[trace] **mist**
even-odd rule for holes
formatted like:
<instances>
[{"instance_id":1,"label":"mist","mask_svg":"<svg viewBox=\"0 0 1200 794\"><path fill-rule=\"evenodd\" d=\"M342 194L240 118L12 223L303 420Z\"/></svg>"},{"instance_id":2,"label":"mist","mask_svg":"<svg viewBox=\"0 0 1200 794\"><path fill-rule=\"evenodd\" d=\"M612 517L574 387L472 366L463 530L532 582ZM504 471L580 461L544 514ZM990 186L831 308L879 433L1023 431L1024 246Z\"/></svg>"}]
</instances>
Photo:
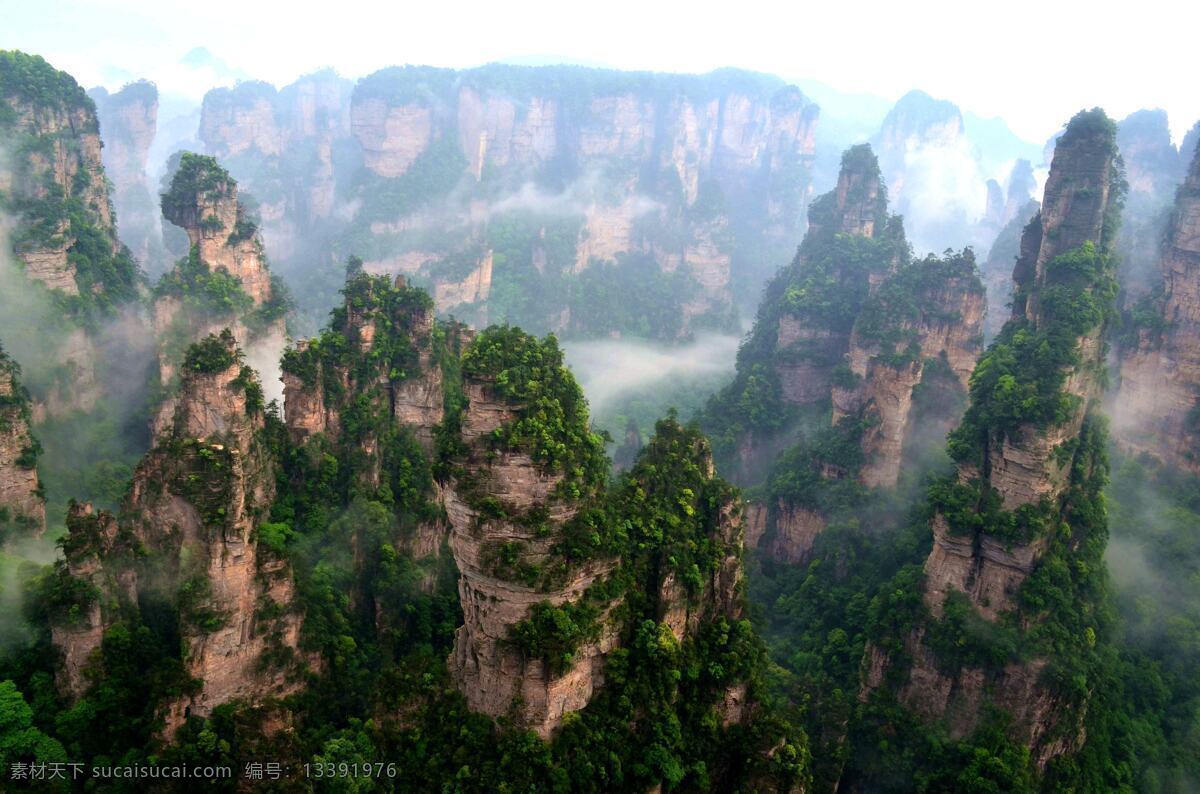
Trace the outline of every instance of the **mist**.
<instances>
[{"instance_id":1,"label":"mist","mask_svg":"<svg viewBox=\"0 0 1200 794\"><path fill-rule=\"evenodd\" d=\"M705 400L732 376L740 337L733 335L703 333L690 342L676 345L656 344L644 341L615 339L561 342L567 362L584 391L589 403L594 423L616 435L630 418L636 422L644 436L653 429L653 422L674 406L685 420L702 406Z\"/></svg>"},{"instance_id":2,"label":"mist","mask_svg":"<svg viewBox=\"0 0 1200 794\"><path fill-rule=\"evenodd\" d=\"M33 398L33 433L44 449L38 467L47 497L48 538L62 531L67 502L72 499L92 501L104 508L116 507L132 472L132 466L149 445L148 410L149 378L155 361L153 336L138 307L129 307L88 332L74 324L49 290L30 280L11 252L10 235L14 220L0 217L0 342L22 369L21 380ZM90 367L76 367L74 361L86 361Z\"/></svg>"}]
</instances>

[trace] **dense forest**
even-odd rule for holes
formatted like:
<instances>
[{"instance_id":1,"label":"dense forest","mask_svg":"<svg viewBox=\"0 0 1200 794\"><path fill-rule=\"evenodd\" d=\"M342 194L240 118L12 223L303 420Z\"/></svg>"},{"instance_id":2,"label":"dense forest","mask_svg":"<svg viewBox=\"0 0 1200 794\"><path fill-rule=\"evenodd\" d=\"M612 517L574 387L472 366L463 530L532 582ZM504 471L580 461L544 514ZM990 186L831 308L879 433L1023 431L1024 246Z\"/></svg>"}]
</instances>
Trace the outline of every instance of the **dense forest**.
<instances>
[{"instance_id":1,"label":"dense forest","mask_svg":"<svg viewBox=\"0 0 1200 794\"><path fill-rule=\"evenodd\" d=\"M0 406L0 766L5 790L166 791L1192 791L1200 778L1200 149L1148 148L1155 118L1116 123L1099 108L1078 112L1053 140L1037 200L1030 163L1014 166L1008 201L932 254L917 249L910 234L937 234L886 135L841 150L823 195L808 196L820 160L809 139L818 109L782 80L728 70L697 77L559 67L387 68L352 85L328 71L283 91L252 81L208 94L199 128L209 153L180 150L169 159L153 214L144 200L150 177L129 165L156 97L152 83L91 95L39 56L0 51L0 125L8 158L1 166ZM739 307L758 299L728 374L652 379L599 416L569 364L572 340L654 340L668 352L738 327ZM955 129L956 108L910 94L883 127L917 126ZM244 125L287 138L237 143ZM139 214L129 239L120 234L119 206ZM329 202L354 199L357 214L339 219ZM993 251L979 258L967 237L987 235ZM137 184L114 187L108 173L121 167ZM104 138L121 106L121 137ZM323 260L306 269L305 245Z\"/></svg>"}]
</instances>

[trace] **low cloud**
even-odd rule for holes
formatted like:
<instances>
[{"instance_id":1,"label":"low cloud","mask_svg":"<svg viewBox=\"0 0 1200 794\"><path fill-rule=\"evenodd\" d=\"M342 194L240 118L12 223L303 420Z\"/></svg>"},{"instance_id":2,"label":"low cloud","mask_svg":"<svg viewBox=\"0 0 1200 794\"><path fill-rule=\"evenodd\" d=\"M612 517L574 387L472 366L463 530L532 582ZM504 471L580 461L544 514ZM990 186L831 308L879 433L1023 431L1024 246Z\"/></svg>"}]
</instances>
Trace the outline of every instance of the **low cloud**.
<instances>
[{"instance_id":1,"label":"low cloud","mask_svg":"<svg viewBox=\"0 0 1200 794\"><path fill-rule=\"evenodd\" d=\"M665 345L633 340L568 341L563 343L567 362L582 386L594 416L603 415L632 394L653 387L669 391L689 381L701 379L706 380L733 373L739 341L737 335L701 334L692 342L679 345Z\"/></svg>"}]
</instances>

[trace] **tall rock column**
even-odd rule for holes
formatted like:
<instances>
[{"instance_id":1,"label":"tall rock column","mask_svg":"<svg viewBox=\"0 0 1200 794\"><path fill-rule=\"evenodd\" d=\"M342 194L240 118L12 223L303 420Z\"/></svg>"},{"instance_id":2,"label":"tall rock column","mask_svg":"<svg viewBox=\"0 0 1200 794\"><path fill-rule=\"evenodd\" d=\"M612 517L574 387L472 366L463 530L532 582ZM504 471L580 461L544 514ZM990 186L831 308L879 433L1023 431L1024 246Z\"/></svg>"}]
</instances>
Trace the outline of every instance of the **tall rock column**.
<instances>
[{"instance_id":1,"label":"tall rock column","mask_svg":"<svg viewBox=\"0 0 1200 794\"><path fill-rule=\"evenodd\" d=\"M275 466L262 437L264 422L262 390L252 370L243 363L232 334L225 330L220 336L210 336L190 348L183 364L183 383L169 428L163 428L155 447L137 467L125 509L136 536L163 558L163 571L142 571L140 584L144 587L163 586L160 575L175 589L188 673L203 682L199 692L170 706L167 732L174 730L188 713L206 717L215 706L236 699L258 702L294 691L301 684L294 670L301 617L293 606L294 588L289 567L257 542L256 530L265 519L275 493Z\"/></svg>"},{"instance_id":2,"label":"tall rock column","mask_svg":"<svg viewBox=\"0 0 1200 794\"><path fill-rule=\"evenodd\" d=\"M451 528L450 546L460 573L459 589L464 617L450 660L451 673L472 709L497 717L515 709L519 722L546 737L559 725L565 714L585 707L601 683L605 655L618 643L617 625L608 616L608 603L595 606L597 628L564 668L558 661L529 656L513 640L512 631L538 609L558 608L582 601L587 590L610 574L617 561L607 558L572 567L555 553L561 528L577 515L582 490L593 491L598 482L596 465L589 466L585 480L545 459L554 445L529 444L522 436L538 421L534 411L564 414L564 424L585 434L574 442L586 446L574 454L590 455L594 465L598 453L586 432L586 411L578 385L562 367L561 353L513 329L502 339L484 335L464 356L466 403L460 422L465 456L443 493ZM517 362L520 353L542 359L531 373L500 359Z\"/></svg>"},{"instance_id":3,"label":"tall rock column","mask_svg":"<svg viewBox=\"0 0 1200 794\"><path fill-rule=\"evenodd\" d=\"M55 575L77 581L62 591L79 595L79 603L54 620L54 640L63 656L59 687L77 697L87 685L83 671L106 631L124 610L136 612L146 597L167 601L177 614L182 643L181 657L185 671L198 685L166 706L166 734L171 736L189 715L208 716L216 706L236 700L257 706L298 690L304 661L297 650L302 617L296 603L290 566L258 541L257 533L275 496L276 467L263 438L265 420L262 389L252 369L245 365L231 333L227 329L190 347L184 360L182 383L170 422L159 430L154 446L137 467L119 519L85 505L72 506L64 549L66 559Z\"/></svg>"},{"instance_id":4,"label":"tall rock column","mask_svg":"<svg viewBox=\"0 0 1200 794\"><path fill-rule=\"evenodd\" d=\"M993 705L1011 717L1010 736L1030 748L1035 765L1042 770L1052 757L1077 750L1083 740L1083 720L1096 673L1086 662L1104 624L1095 602L1106 534L1100 492L1106 477L1103 430L1093 418L1104 369L1103 337L1116 295L1112 249L1124 186L1113 123L1099 110L1077 114L1058 141L1041 213L1027 226L1015 272L1014 315L976 367L971 379L970 404L961 425L951 434L949 450L958 465L957 475L931 488L933 547L924 565L923 610L908 635L880 638L868 650L863 697L882 687L894 687L900 701L923 717L944 722L953 738L969 737ZM1047 607L1045 588L1065 589L1064 602Z\"/></svg>"},{"instance_id":5,"label":"tall rock column","mask_svg":"<svg viewBox=\"0 0 1200 794\"><path fill-rule=\"evenodd\" d=\"M260 346L274 353L284 347L284 318L289 300L270 275L258 226L238 198L237 184L214 158L184 152L167 193L162 196L163 217L184 229L188 236L191 250L157 284L153 308L154 326L159 348L159 375L162 383L170 384L175 374L175 365L188 344L227 328L249 348ZM160 408L154 421L159 430L170 421L174 408L169 398Z\"/></svg>"}]
</instances>

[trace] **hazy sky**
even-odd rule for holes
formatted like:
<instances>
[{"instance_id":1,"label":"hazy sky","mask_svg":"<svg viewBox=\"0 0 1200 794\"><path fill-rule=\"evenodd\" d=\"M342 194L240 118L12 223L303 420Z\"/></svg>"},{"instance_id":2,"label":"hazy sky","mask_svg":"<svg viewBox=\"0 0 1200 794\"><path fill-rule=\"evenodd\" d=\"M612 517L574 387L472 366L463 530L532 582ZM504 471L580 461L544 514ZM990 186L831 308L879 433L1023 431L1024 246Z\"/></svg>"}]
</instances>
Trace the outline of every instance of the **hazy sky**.
<instances>
[{"instance_id":1,"label":"hazy sky","mask_svg":"<svg viewBox=\"0 0 1200 794\"><path fill-rule=\"evenodd\" d=\"M920 88L983 116L1003 116L1020 135L1042 143L1079 108L1101 105L1117 118L1142 107L1165 107L1177 139L1200 115L1195 44L1200 5L1184 0L1142 0L1122 4L1052 0L952 0L784 2L729 0L720 3L631 0L445 2L266 2L262 0L89 0L0 0L0 47L33 51L74 74L85 86L104 84L114 88L133 77L148 76L165 90L187 92L197 98L216 80L228 82L238 73L282 85L313 69L330 65L346 76L358 76L388 65L414 63L458 67L511 59L564 60L623 68L695 72L728 65L825 82L840 90L871 93L893 100L911 88ZM180 58L195 47L205 47L232 70L222 73L181 65Z\"/></svg>"}]
</instances>

